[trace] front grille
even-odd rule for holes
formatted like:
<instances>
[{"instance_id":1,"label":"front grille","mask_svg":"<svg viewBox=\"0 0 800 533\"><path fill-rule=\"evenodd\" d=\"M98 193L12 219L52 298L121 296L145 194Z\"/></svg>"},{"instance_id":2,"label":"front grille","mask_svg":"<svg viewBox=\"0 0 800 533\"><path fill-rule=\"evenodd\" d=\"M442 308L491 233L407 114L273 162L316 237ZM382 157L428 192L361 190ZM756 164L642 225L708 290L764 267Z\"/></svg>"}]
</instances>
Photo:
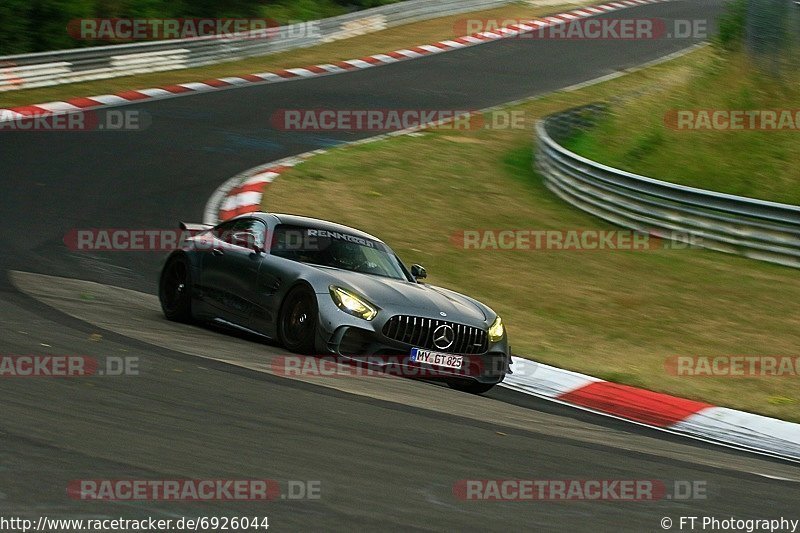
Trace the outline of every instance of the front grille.
<instances>
[{"instance_id":1,"label":"front grille","mask_svg":"<svg viewBox=\"0 0 800 533\"><path fill-rule=\"evenodd\" d=\"M386 337L417 347L449 353L466 354L484 354L488 349L487 333L483 329L442 320L403 315L398 315L390 318L383 327L383 333ZM440 325L449 325L454 329L455 339L452 345L446 349L440 349L433 344L433 333Z\"/></svg>"}]
</instances>

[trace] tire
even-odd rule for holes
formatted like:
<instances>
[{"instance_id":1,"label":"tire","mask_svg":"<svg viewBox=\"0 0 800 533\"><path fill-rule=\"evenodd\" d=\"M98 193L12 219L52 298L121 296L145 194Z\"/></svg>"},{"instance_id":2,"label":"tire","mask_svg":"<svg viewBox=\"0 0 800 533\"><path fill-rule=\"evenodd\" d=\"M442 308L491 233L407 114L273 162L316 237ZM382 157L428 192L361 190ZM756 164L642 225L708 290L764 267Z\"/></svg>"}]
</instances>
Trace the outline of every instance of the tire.
<instances>
[{"instance_id":1,"label":"tire","mask_svg":"<svg viewBox=\"0 0 800 533\"><path fill-rule=\"evenodd\" d=\"M483 383L471 380L448 380L447 383L450 388L472 394L482 394L492 389L497 383Z\"/></svg>"},{"instance_id":2,"label":"tire","mask_svg":"<svg viewBox=\"0 0 800 533\"><path fill-rule=\"evenodd\" d=\"M169 259L162 271L159 283L159 298L162 310L167 319L179 322L190 322L192 318L192 283L190 266L185 256L179 255Z\"/></svg>"},{"instance_id":3,"label":"tire","mask_svg":"<svg viewBox=\"0 0 800 533\"><path fill-rule=\"evenodd\" d=\"M314 355L318 315L318 309L316 297L313 291L303 285L299 285L290 290L284 300L279 314L277 328L278 338L281 344L288 350L295 353L306 355Z\"/></svg>"}]
</instances>

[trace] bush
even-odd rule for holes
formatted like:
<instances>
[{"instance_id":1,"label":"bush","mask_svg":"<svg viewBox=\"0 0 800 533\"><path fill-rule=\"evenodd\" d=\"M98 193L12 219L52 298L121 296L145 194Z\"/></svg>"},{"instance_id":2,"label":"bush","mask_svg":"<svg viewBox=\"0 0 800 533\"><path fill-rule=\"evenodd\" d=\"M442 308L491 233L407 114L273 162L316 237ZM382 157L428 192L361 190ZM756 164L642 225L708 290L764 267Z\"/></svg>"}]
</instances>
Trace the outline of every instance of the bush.
<instances>
[{"instance_id":1,"label":"bush","mask_svg":"<svg viewBox=\"0 0 800 533\"><path fill-rule=\"evenodd\" d=\"M743 41L745 35L747 6L747 0L735 0L727 6L725 12L719 21L719 31L717 39L718 43L724 48L728 50L733 50L738 48Z\"/></svg>"}]
</instances>

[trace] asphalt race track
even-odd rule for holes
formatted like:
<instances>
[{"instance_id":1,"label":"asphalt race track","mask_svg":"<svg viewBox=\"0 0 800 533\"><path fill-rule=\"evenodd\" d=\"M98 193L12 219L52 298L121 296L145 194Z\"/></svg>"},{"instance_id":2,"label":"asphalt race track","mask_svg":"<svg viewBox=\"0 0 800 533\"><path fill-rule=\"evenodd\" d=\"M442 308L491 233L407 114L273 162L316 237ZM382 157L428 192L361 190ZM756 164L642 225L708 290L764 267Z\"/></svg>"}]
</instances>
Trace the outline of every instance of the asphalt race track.
<instances>
[{"instance_id":1,"label":"asphalt race track","mask_svg":"<svg viewBox=\"0 0 800 533\"><path fill-rule=\"evenodd\" d=\"M800 467L671 436L498 389L478 398L426 383L394 379L288 379L273 374L269 363L282 351L257 340L168 322L161 317L153 294L162 255L149 253L74 253L63 244L64 235L72 228L172 228L178 220L200 221L207 197L227 178L250 167L293 154L356 139L361 135L288 133L272 130L269 117L280 108L480 108L557 89L640 64L686 47L692 41L672 39L637 41L545 41L509 39L453 52L342 75L230 90L131 105L152 117L152 126L141 132L0 132L1 210L0 354L77 354L96 357L135 356L141 360L139 376L67 379L0 379L0 516L99 517L268 516L274 529L575 530L661 531L661 517L692 516L798 519ZM264 502L76 502L65 493L70 479L262 479L319 481L320 499ZM475 502L456 499L452 488L460 479L637 479L702 482L707 488L706 499L641 502ZM715 18L722 3L700 0L644 6L612 13L611 17Z\"/></svg>"}]
</instances>

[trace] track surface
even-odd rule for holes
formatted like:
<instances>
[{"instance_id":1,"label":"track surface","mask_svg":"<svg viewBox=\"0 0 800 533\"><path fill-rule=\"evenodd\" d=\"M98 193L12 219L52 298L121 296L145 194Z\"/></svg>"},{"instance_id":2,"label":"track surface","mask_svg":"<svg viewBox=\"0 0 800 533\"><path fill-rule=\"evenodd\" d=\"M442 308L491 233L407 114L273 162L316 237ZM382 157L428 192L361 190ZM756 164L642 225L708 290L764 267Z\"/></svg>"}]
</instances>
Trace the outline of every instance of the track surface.
<instances>
[{"instance_id":1,"label":"track surface","mask_svg":"<svg viewBox=\"0 0 800 533\"><path fill-rule=\"evenodd\" d=\"M273 356L280 351L253 341L192 328L181 334L168 328L148 299L129 294L129 309L140 309L141 331L161 331L159 339L121 331L103 319L120 311L119 302L96 301L79 321L18 291L4 278L0 311L0 353L41 353L140 356L143 370L139 377L59 380L2 380L3 415L0 419L0 516L92 516L269 515L273 528L355 528L486 529L528 528L590 530L605 529L658 530L661 516L710 515L750 518L797 517L798 484L755 474L800 479L798 468L673 438L500 390L479 399L423 383L401 381L375 391L347 390L351 385L301 383L241 367L194 357L199 344L220 354L228 350ZM359 135L288 134L271 130L269 119L275 110L285 108L479 108L556 89L648 61L692 44L684 40L568 42L509 39L450 53L344 75L211 93L132 106L152 115L152 127L137 133L0 133L0 210L4 230L0 236L0 267L81 279L152 293L161 258L152 254L74 254L61 243L67 230L86 227L169 228L179 219L200 220L206 198L226 177L266 161L352 139ZM260 478L322 481L321 501L217 504L74 502L65 496L66 481L77 478ZM708 500L647 503L480 503L459 501L452 496L452 483L466 478L611 479L703 480L709 487ZM615 17L715 18L721 3L702 0L638 7L609 15ZM499 408L528 419L521 425L497 415Z\"/></svg>"}]
</instances>

